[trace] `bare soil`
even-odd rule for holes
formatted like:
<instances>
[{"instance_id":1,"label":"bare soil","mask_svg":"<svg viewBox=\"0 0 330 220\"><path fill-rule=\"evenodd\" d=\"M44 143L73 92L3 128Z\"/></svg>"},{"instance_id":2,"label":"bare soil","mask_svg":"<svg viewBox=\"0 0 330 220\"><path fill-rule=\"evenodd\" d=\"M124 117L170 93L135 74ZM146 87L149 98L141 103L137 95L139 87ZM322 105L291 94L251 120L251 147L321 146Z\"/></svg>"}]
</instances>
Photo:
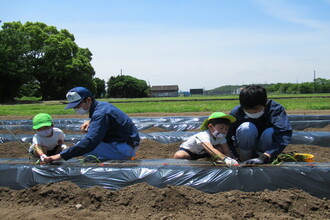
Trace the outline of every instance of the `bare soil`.
<instances>
[{"instance_id":1,"label":"bare soil","mask_svg":"<svg viewBox=\"0 0 330 220\"><path fill-rule=\"evenodd\" d=\"M271 191L267 190L259 192L243 192L237 190L212 194L205 193L189 187L181 186L171 186L161 189L142 183L129 186L116 191L112 191L96 186L85 190L70 182L59 182L54 184L39 185L23 190L15 190L4 187L0 188L0 219L37 219L41 218L54 219L156 219L267 219L330 219L330 200L315 197L299 189L292 189ZM158 159L171 158L181 143L163 144L150 140L143 140L138 151L138 159ZM310 145L289 145L284 152L309 153L315 155L315 162L329 162L330 154L330 148ZM0 158L11 158L28 157L24 149L18 142L0 143ZM204 113L162 114L157 113L149 114L131 114L130 117L155 117L178 116L206 116L211 113L205 112ZM329 115L330 111L293 111L288 114ZM29 116L9 117L1 116L0 120L31 119ZM311 131L325 131L330 132L330 126L319 129L305 129ZM141 132L160 132L165 130L158 128L152 128ZM76 118L77 116L61 115L52 118ZM25 131L15 131L15 133L30 133Z\"/></svg>"}]
</instances>

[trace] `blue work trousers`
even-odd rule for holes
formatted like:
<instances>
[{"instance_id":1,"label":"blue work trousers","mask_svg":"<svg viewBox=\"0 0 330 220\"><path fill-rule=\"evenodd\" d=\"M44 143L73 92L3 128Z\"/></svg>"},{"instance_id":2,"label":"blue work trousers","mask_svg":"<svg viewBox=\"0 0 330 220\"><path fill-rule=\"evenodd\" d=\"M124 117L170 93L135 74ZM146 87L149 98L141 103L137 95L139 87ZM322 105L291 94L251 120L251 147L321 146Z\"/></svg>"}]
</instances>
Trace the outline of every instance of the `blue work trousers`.
<instances>
[{"instance_id":1,"label":"blue work trousers","mask_svg":"<svg viewBox=\"0 0 330 220\"><path fill-rule=\"evenodd\" d=\"M136 155L137 147L132 146L127 143L111 142L112 143L100 142L100 144L92 151L84 155L85 156L94 156L101 160L129 160Z\"/></svg>"},{"instance_id":2,"label":"blue work trousers","mask_svg":"<svg viewBox=\"0 0 330 220\"><path fill-rule=\"evenodd\" d=\"M273 137L274 129L272 128L266 128L260 136L259 135L257 127L252 123L250 122L244 122L237 128L236 133L236 144L238 148L237 150L240 157L240 160L243 161L259 156L270 148L272 144L273 140L272 135Z\"/></svg>"}]
</instances>

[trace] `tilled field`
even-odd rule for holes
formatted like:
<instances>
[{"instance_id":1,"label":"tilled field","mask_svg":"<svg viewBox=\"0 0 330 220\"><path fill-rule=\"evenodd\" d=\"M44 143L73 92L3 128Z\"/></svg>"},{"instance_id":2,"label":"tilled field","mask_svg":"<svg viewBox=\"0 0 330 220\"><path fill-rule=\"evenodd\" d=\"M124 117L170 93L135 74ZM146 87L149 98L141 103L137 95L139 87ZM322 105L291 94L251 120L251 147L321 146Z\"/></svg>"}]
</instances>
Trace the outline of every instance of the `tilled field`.
<instances>
[{"instance_id":1,"label":"tilled field","mask_svg":"<svg viewBox=\"0 0 330 220\"><path fill-rule=\"evenodd\" d=\"M163 189L159 189L143 183L129 186L116 191L112 191L98 187L82 189L70 182L61 182L51 184L39 185L23 190L14 190L7 188L0 188L0 219L37 219L41 218L54 219L183 219L330 219L330 200L314 197L299 189L292 189L271 191L267 190L260 192L243 192L237 190L212 194L205 193L189 187L181 186L169 186ZM138 151L138 159L158 159L171 158L181 143L163 144L149 140L143 140ZM326 147L301 145L289 145L284 152L310 153L315 155L315 162L329 162L330 154L330 148ZM16 142L0 144L0 158L8 158L27 157L26 150ZM160 128L151 128L142 132L162 132ZM209 113L191 113L187 116L205 116ZM306 129L330 132L330 126L319 129ZM168 114L158 115L152 117L167 116L174 116ZM317 113L318 114L329 114L329 112ZM19 134L24 131L14 131ZM10 116L7 120L14 120ZM135 114L131 117L140 117ZM1 121L6 118L0 117ZM140 115L141 118L147 115Z\"/></svg>"}]
</instances>

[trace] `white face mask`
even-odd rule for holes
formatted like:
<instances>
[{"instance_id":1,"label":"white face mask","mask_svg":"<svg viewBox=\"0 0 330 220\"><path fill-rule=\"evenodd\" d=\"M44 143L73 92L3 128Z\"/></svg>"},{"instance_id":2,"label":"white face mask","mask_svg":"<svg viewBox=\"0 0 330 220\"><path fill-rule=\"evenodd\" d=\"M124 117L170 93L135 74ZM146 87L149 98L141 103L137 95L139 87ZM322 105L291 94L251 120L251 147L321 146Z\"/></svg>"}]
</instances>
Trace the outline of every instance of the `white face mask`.
<instances>
[{"instance_id":1,"label":"white face mask","mask_svg":"<svg viewBox=\"0 0 330 220\"><path fill-rule=\"evenodd\" d=\"M37 134L43 137L47 137L51 135L53 131L53 128L49 128L49 129L36 132L39 133Z\"/></svg>"},{"instance_id":2,"label":"white face mask","mask_svg":"<svg viewBox=\"0 0 330 220\"><path fill-rule=\"evenodd\" d=\"M225 137L225 135L217 131L213 131L215 132L212 132L212 135L216 138L221 138Z\"/></svg>"},{"instance_id":3,"label":"white face mask","mask_svg":"<svg viewBox=\"0 0 330 220\"><path fill-rule=\"evenodd\" d=\"M88 110L83 109L83 107L82 107L78 108L74 108L75 113L81 115L86 114L90 111Z\"/></svg>"},{"instance_id":4,"label":"white face mask","mask_svg":"<svg viewBox=\"0 0 330 220\"><path fill-rule=\"evenodd\" d=\"M261 111L256 113L252 113L252 114L245 111L244 110L245 113L249 118L256 119L260 117L264 114L264 111Z\"/></svg>"}]
</instances>

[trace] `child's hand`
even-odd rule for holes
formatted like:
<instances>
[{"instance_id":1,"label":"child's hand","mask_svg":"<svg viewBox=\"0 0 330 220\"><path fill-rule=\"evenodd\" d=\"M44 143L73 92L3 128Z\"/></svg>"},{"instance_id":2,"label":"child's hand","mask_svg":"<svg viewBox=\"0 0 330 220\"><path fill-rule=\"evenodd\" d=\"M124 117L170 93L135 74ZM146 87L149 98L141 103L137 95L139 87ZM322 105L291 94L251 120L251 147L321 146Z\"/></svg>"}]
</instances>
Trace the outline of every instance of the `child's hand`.
<instances>
[{"instance_id":1,"label":"child's hand","mask_svg":"<svg viewBox=\"0 0 330 220\"><path fill-rule=\"evenodd\" d=\"M68 148L67 145L63 144L61 146L62 151L63 151Z\"/></svg>"},{"instance_id":2,"label":"child's hand","mask_svg":"<svg viewBox=\"0 0 330 220\"><path fill-rule=\"evenodd\" d=\"M222 159L218 159L213 162L216 164L224 164L224 161L220 160Z\"/></svg>"},{"instance_id":3,"label":"child's hand","mask_svg":"<svg viewBox=\"0 0 330 220\"><path fill-rule=\"evenodd\" d=\"M40 157L40 161L43 162L45 162L45 158L46 158L48 157L44 154L43 153Z\"/></svg>"},{"instance_id":4,"label":"child's hand","mask_svg":"<svg viewBox=\"0 0 330 220\"><path fill-rule=\"evenodd\" d=\"M236 160L229 157L227 157L223 160L227 166L234 166L239 164Z\"/></svg>"}]
</instances>

